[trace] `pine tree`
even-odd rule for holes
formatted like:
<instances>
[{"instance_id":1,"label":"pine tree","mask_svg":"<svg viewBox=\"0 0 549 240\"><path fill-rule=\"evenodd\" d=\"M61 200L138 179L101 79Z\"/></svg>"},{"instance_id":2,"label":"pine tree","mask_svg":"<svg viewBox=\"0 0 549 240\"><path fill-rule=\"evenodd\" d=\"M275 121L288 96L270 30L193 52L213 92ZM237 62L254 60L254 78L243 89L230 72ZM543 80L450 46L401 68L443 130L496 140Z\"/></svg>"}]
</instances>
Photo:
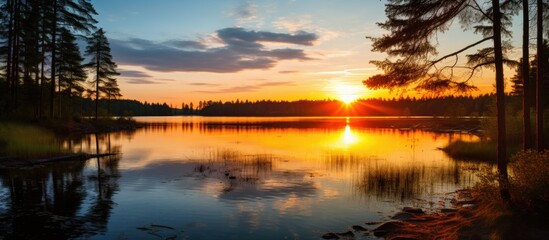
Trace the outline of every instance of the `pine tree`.
<instances>
[{"instance_id":1,"label":"pine tree","mask_svg":"<svg viewBox=\"0 0 549 240\"><path fill-rule=\"evenodd\" d=\"M51 49L51 68L50 91L50 117L54 118L54 104L57 70L57 53L56 49L58 36L59 36L61 27L64 27L73 31L87 34L92 30L97 22L93 16L97 14L89 0L51 0L51 27L50 29L51 45L53 49Z\"/></svg>"},{"instance_id":2,"label":"pine tree","mask_svg":"<svg viewBox=\"0 0 549 240\"><path fill-rule=\"evenodd\" d=\"M57 76L59 80L59 93L64 92L69 102L68 107L69 105L68 113L72 115L72 102L73 96L81 97L85 89L83 84L87 77L86 73L82 64L83 58L80 53L78 45L77 46L75 36L66 29L62 27L57 48L58 61L57 68ZM61 100L61 93L58 99L59 103L59 110L61 114L62 98Z\"/></svg>"},{"instance_id":3,"label":"pine tree","mask_svg":"<svg viewBox=\"0 0 549 240\"><path fill-rule=\"evenodd\" d=\"M111 51L108 40L103 29L99 29L88 39L88 43L85 54L91 58L89 63L85 66L95 73L95 78L91 82L94 88L91 92L95 97L95 118L98 119L98 104L101 96L108 99L119 97L121 94L116 79L112 77L119 75L119 73L115 70L117 66L112 59Z\"/></svg>"},{"instance_id":4,"label":"pine tree","mask_svg":"<svg viewBox=\"0 0 549 240\"><path fill-rule=\"evenodd\" d=\"M382 69L385 73L371 77L364 81L365 86L375 89L382 88L399 89L412 87L416 89L440 92L450 89L464 91L474 88L470 82L470 78L459 78L454 75L454 70L458 63L459 55L487 41L493 41L492 47L478 49L476 53L468 55L468 67L471 77L480 68L489 67L495 69L496 75L495 79L497 99L498 143L498 168L501 178L501 195L504 200L509 200L507 173L506 142L505 133L505 116L503 64L515 62L505 58L504 51L511 47L502 40L502 36L509 37L511 33L508 29L511 24L511 18L518 10L520 6L517 1L507 0L502 3L498 0L494 0L482 2L463 0L450 1L446 0L417 1L413 0L390 0L386 7L387 21L378 24L390 33L378 38L373 38L373 50L387 53L391 57L398 59L371 62ZM462 25L473 28L474 32L481 35L481 39L447 55L439 56L436 47L436 34L447 30L455 19L459 19ZM455 64L448 66L438 66L442 61L452 57L456 58Z\"/></svg>"}]
</instances>

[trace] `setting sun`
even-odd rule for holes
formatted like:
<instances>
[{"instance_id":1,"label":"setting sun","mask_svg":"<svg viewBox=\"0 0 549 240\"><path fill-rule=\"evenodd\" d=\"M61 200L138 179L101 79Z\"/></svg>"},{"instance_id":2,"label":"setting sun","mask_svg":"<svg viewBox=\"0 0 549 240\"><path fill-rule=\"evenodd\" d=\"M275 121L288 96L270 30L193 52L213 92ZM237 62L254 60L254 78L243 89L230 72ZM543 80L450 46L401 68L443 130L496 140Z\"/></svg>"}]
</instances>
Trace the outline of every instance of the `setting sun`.
<instances>
[{"instance_id":1,"label":"setting sun","mask_svg":"<svg viewBox=\"0 0 549 240\"><path fill-rule=\"evenodd\" d=\"M362 90L362 86L351 85L341 84L334 87L336 97L341 101L347 104L349 104L357 100L360 96L359 92Z\"/></svg>"}]
</instances>

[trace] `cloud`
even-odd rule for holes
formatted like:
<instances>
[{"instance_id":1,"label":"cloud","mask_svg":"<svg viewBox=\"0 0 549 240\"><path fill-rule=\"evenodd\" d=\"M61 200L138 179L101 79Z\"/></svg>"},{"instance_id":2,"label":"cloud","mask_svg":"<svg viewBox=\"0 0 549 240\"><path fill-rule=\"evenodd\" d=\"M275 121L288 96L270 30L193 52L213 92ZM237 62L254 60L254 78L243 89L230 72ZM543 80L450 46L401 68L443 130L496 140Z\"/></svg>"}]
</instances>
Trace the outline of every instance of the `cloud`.
<instances>
[{"instance_id":1,"label":"cloud","mask_svg":"<svg viewBox=\"0 0 549 240\"><path fill-rule=\"evenodd\" d=\"M219 84L204 83L202 82L195 82L191 83L188 83L188 85L195 86L219 86Z\"/></svg>"},{"instance_id":2,"label":"cloud","mask_svg":"<svg viewBox=\"0 0 549 240\"><path fill-rule=\"evenodd\" d=\"M219 37L223 40L228 43L238 43L241 41L247 43L267 42L288 43L300 45L304 45L311 46L319 38L316 34L303 31L298 31L293 34L282 33L278 33L263 31L254 31L252 30L248 31L243 28L226 28L217 31Z\"/></svg>"},{"instance_id":3,"label":"cloud","mask_svg":"<svg viewBox=\"0 0 549 240\"><path fill-rule=\"evenodd\" d=\"M241 5L236 8L234 13L233 15L241 19L247 19L249 20L257 18L257 6L249 2L246 3Z\"/></svg>"},{"instance_id":4,"label":"cloud","mask_svg":"<svg viewBox=\"0 0 549 240\"><path fill-rule=\"evenodd\" d=\"M152 76L144 72L135 70L120 70L117 72L119 72L121 77L136 78L148 78L152 77Z\"/></svg>"},{"instance_id":5,"label":"cloud","mask_svg":"<svg viewBox=\"0 0 549 240\"><path fill-rule=\"evenodd\" d=\"M326 71L313 73L313 74L324 75L347 75L360 76L371 75L372 70L373 71L377 71L379 69L375 68L350 68L352 69L347 69L332 71Z\"/></svg>"},{"instance_id":6,"label":"cloud","mask_svg":"<svg viewBox=\"0 0 549 240\"><path fill-rule=\"evenodd\" d=\"M148 79L130 79L126 81L127 83L134 84L160 84L163 82L160 82Z\"/></svg>"},{"instance_id":7,"label":"cloud","mask_svg":"<svg viewBox=\"0 0 549 240\"><path fill-rule=\"evenodd\" d=\"M262 83L254 85L246 85L238 86L211 91L208 90L204 91L199 91L197 92L214 94L219 93L228 93L245 92L249 92L256 91L262 89L266 87L279 86L290 86L294 84L293 82L285 81L283 82L270 82Z\"/></svg>"},{"instance_id":8,"label":"cloud","mask_svg":"<svg viewBox=\"0 0 549 240\"><path fill-rule=\"evenodd\" d=\"M202 43L197 41L181 40L171 40L163 42L166 44L166 45L181 49L189 49L202 50L206 48L206 46Z\"/></svg>"},{"instance_id":9,"label":"cloud","mask_svg":"<svg viewBox=\"0 0 549 240\"><path fill-rule=\"evenodd\" d=\"M207 46L201 42L174 40L159 42L154 42L146 39L134 38L126 40L112 39L111 44L112 51L116 61L120 64L141 66L149 70L164 72L184 71L189 72L202 72L229 73L252 69L268 69L274 67L280 60L298 60L303 61L312 59L307 55L303 49L290 48L270 49L263 45L263 43L281 43L305 46L311 46L318 38L317 34L300 31L292 34L247 30L243 28L225 28L217 31L216 36L221 44L220 46Z\"/></svg>"},{"instance_id":10,"label":"cloud","mask_svg":"<svg viewBox=\"0 0 549 240\"><path fill-rule=\"evenodd\" d=\"M298 73L300 71L292 70L282 70L284 71L280 71L277 73L284 74Z\"/></svg>"},{"instance_id":11,"label":"cloud","mask_svg":"<svg viewBox=\"0 0 549 240\"><path fill-rule=\"evenodd\" d=\"M145 72L136 70L126 70L122 69L117 71L119 72L121 78L125 79L127 83L134 84L160 84L165 82L174 81L176 80L171 79L152 79L152 76Z\"/></svg>"}]
</instances>

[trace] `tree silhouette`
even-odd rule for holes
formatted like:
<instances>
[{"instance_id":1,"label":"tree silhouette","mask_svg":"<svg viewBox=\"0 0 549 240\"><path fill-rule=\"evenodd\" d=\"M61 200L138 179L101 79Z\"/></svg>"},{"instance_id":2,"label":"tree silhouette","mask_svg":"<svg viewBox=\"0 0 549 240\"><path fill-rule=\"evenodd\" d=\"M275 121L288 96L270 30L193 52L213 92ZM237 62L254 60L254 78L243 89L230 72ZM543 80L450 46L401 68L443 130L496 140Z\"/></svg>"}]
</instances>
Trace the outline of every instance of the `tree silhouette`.
<instances>
[{"instance_id":1,"label":"tree silhouette","mask_svg":"<svg viewBox=\"0 0 549 240\"><path fill-rule=\"evenodd\" d=\"M87 76L82 63L83 59L76 43L76 38L68 30L63 28L59 40L57 49L58 51L57 55L59 56L58 66L59 93L64 92L68 98L69 104L69 113L72 112L72 96L81 96L84 91L83 83L85 82ZM61 93L58 100L59 102L59 111L61 116Z\"/></svg>"},{"instance_id":2,"label":"tree silhouette","mask_svg":"<svg viewBox=\"0 0 549 240\"><path fill-rule=\"evenodd\" d=\"M376 75L365 80L364 84L371 88L386 88L395 89L412 87L416 89L440 92L450 89L464 91L475 88L470 82L471 78L476 71L484 67L494 68L496 75L495 80L496 84L498 133L498 150L497 154L498 168L501 178L501 191L503 200L509 200L509 195L507 187L507 167L505 129L505 100L503 76L503 63L513 64L514 62L505 58L504 51L512 46L502 41L502 35L507 37L511 35L507 29L511 24L511 18L518 10L518 5L516 1L504 1L494 0L481 2L465 0L452 1L440 0L425 1L401 0L390 0L386 6L387 21L378 24L390 33L378 38L373 38L373 50L387 53L391 57L397 57L397 60L372 61L372 63L384 70L384 74ZM473 28L475 33L480 34L483 38L447 55L440 57L436 49L436 34L447 30L455 19L459 19L462 25ZM493 46L478 49L476 53L467 55L467 68L470 72L469 78L458 78L453 71L459 63L459 55L490 40L493 42ZM448 66L440 66L443 61L455 57L455 62Z\"/></svg>"},{"instance_id":3,"label":"tree silhouette","mask_svg":"<svg viewBox=\"0 0 549 240\"><path fill-rule=\"evenodd\" d=\"M42 116L43 108L43 101L49 98L49 116L53 119L55 110L54 103L59 86L56 81L59 76L58 72L59 56L58 43L64 31L68 31L73 34L83 34L87 35L97 22L93 17L96 13L89 0L8 0L0 2L0 57L3 62L2 66L3 74L2 84L6 90L1 96L3 113L8 115L22 111L34 110L35 115ZM51 74L49 79L45 76L48 69ZM44 93L45 88L49 88L49 95ZM27 104L25 108L21 108L21 102ZM20 92L23 83L25 91Z\"/></svg>"},{"instance_id":4,"label":"tree silhouette","mask_svg":"<svg viewBox=\"0 0 549 240\"><path fill-rule=\"evenodd\" d=\"M90 92L95 96L95 118L98 119L98 107L99 99L101 95L108 99L115 98L121 96L116 79L112 77L120 74L114 69L118 66L113 62L108 40L103 29L99 29L88 40L88 45L85 54L91 57L90 62L86 64L86 67L95 72L95 79L91 81L95 88L95 89Z\"/></svg>"}]
</instances>

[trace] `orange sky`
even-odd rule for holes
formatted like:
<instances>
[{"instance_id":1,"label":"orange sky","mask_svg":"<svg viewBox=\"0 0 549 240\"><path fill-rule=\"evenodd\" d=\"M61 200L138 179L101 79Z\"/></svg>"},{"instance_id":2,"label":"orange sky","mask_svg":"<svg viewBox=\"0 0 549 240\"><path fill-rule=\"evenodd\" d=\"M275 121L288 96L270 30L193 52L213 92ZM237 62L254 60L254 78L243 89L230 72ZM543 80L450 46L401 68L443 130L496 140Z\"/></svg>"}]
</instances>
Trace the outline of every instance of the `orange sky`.
<instances>
[{"instance_id":1,"label":"orange sky","mask_svg":"<svg viewBox=\"0 0 549 240\"><path fill-rule=\"evenodd\" d=\"M349 0L344 2L323 0L243 1L236 0L219 2L212 0L192 2L166 0L159 4L153 1L141 0L134 1L130 4L101 0L92 0L98 12L99 25L107 32L115 61L121 74L118 80L124 98L152 102L166 102L178 108L183 103L197 102L203 100L255 100L346 99L395 96L385 90L370 90L362 85L362 80L380 72L369 61L384 59L387 55L371 51L371 41L364 36L380 36L384 32L375 24L384 20L384 1ZM476 42L480 37L455 27L438 37L440 55L457 50L466 42ZM472 79L481 90L472 94L478 94L493 91L493 72L484 70ZM520 57L520 50L511 52L511 57L516 59ZM514 70L506 70L506 80L514 74Z\"/></svg>"}]
</instances>

